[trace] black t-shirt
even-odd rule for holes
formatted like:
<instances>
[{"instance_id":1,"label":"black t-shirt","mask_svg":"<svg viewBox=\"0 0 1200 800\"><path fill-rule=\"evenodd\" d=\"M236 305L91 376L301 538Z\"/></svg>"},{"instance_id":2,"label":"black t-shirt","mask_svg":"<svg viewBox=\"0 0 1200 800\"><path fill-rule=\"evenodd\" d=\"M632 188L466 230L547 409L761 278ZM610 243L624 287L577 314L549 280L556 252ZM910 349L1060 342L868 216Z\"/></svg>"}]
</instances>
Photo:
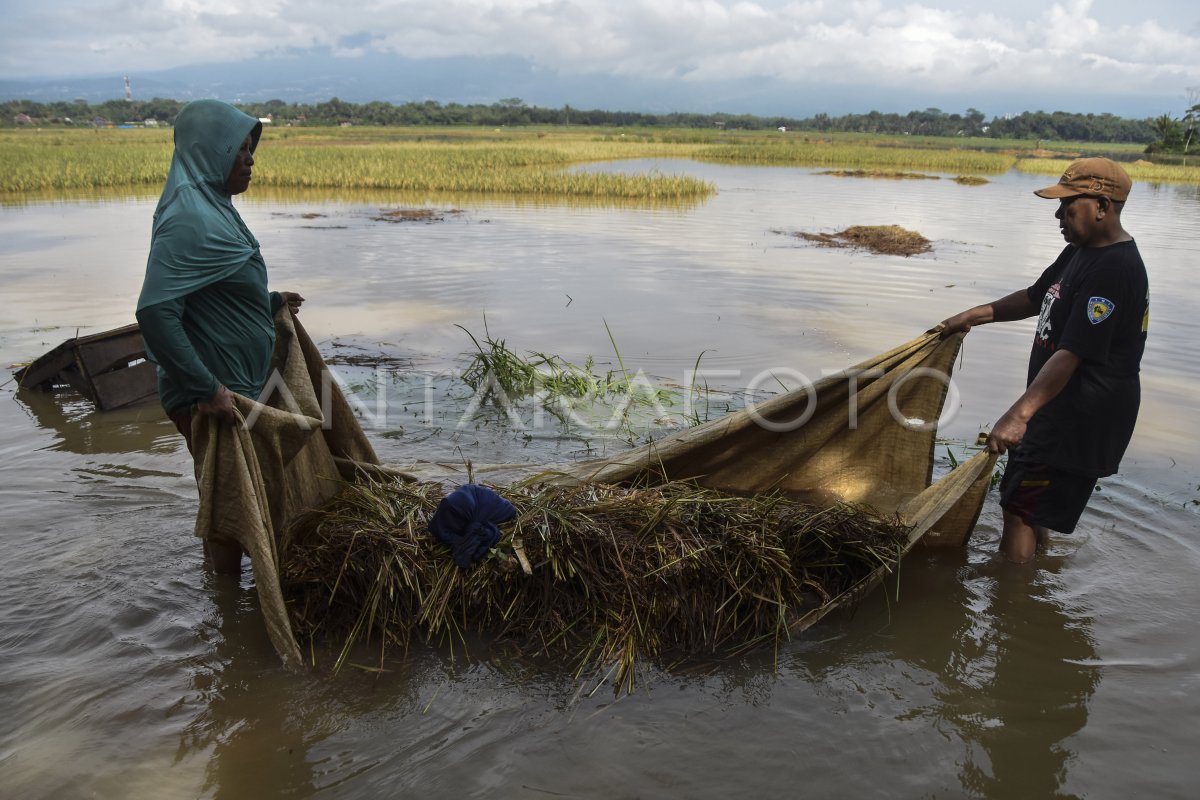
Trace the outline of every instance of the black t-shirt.
<instances>
[{"instance_id":1,"label":"black t-shirt","mask_svg":"<svg viewBox=\"0 0 1200 800\"><path fill-rule=\"evenodd\" d=\"M1018 450L1019 457L1076 473L1097 476L1115 474L1133 431L1140 401L1139 369L1148 327L1149 301L1147 273L1135 243L1131 240L1099 248L1080 248L1070 244L1026 293L1041 309L1029 362L1028 383L1032 382L1052 354L1062 347L1081 358L1080 366L1062 391L1033 416Z\"/></svg>"}]
</instances>

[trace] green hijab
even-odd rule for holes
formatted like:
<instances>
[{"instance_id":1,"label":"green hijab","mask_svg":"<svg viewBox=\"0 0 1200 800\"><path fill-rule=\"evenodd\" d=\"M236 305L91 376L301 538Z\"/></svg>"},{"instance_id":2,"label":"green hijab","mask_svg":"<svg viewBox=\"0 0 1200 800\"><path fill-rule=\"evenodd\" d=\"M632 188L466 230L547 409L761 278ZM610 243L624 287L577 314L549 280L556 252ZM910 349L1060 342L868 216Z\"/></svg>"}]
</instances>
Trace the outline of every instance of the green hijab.
<instances>
[{"instance_id":1,"label":"green hijab","mask_svg":"<svg viewBox=\"0 0 1200 800\"><path fill-rule=\"evenodd\" d=\"M166 182L154 215L150 253L137 309L182 297L226 278L241 269L260 247L235 208L224 185L246 136L252 136L252 151L257 145L262 127L258 120L219 100L198 100L187 104L179 113L174 130L174 154Z\"/></svg>"}]
</instances>

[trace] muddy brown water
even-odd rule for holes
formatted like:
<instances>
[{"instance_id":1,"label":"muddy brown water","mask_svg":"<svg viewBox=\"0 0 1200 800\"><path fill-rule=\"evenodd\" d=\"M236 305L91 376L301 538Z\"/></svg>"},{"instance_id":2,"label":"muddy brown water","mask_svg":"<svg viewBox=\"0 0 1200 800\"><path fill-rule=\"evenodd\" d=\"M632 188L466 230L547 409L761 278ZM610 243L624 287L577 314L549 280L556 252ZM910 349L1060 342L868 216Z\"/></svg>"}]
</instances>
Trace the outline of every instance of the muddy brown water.
<instances>
[{"instance_id":1,"label":"muddy brown water","mask_svg":"<svg viewBox=\"0 0 1200 800\"><path fill-rule=\"evenodd\" d=\"M17 798L470 797L1192 797L1200 774L1200 553L1197 546L1200 476L1194 396L1200 371L1200 299L1193 276L1199 253L1200 195L1195 187L1140 185L1125 214L1151 271L1152 307L1140 423L1120 476L1103 482L1075 535L1057 536L1032 570L994 560L999 517L993 495L965 552L913 554L886 587L781 649L672 673L646 673L636 694L615 701L608 687L580 693L568 674L422 647L388 661L386 672L282 673L257 617L254 585L207 576L190 529L197 502L188 459L174 430L153 406L98 414L79 398L0 391L0 490L4 511L0 576L0 796ZM460 424L469 401L452 380L471 344L457 324L507 339L509 346L613 363L607 321L628 367L681 386L701 351L706 382L736 404L739 389L770 375L819 377L904 341L951 313L1030 283L1061 247L1051 203L1029 193L1046 179L1012 173L975 188L944 181L854 181L792 169L753 169L665 161L595 167L689 172L717 183L721 193L699 206L649 209L551 205L472 198L428 198L428 208L462 210L436 223L381 224L379 212L422 205L424 198L245 197L240 207L263 246L275 287L305 293L304 323L329 352L341 345L401 358L411 365L345 373L369 413L381 386L386 406L367 429L383 457L543 461L624 447L620 435L598 428L563 432L544 420L481 413ZM154 196L0 205L0 356L6 365L34 357L67 337L129 323L145 263ZM999 416L1020 389L1032 322L982 328L969 334L956 380L961 405L942 433L961 443ZM816 248L772 231L836 231L858 225L901 225L933 240L933 252L909 259Z\"/></svg>"}]
</instances>

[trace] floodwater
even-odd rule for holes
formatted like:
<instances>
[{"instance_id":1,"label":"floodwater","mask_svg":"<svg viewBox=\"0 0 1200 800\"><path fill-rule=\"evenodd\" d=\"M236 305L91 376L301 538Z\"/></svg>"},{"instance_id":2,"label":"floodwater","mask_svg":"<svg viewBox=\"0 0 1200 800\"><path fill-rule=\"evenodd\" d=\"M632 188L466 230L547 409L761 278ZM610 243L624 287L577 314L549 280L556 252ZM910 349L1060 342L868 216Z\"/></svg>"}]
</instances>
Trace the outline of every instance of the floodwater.
<instances>
[{"instance_id":1,"label":"floodwater","mask_svg":"<svg viewBox=\"0 0 1200 800\"><path fill-rule=\"evenodd\" d=\"M0 574L0 796L16 798L535 797L1193 797L1200 774L1200 547L1200 469L1193 395L1200 369L1200 296L1191 277L1200 254L1200 194L1196 187L1138 185L1124 215L1149 267L1153 298L1141 420L1120 476L1105 480L1074 535L1058 535L1032 568L996 561L999 515L992 495L970 546L963 552L917 552L853 613L833 617L779 650L677 673L644 675L636 693L577 692L570 678L418 647L380 672L284 674L258 620L254 583L206 576L191 529L196 503L190 464L180 439L155 406L99 414L78 397L0 390L0 493L4 509ZM373 410L373 388L384 387L387 413L368 415L368 434L387 460L549 461L623 448L621 436L599 428L566 435L543 422L469 416L450 386L471 344L462 327L530 349L607 369L616 361L606 322L626 367L683 387L701 352L702 383L728 390L729 403L766 371L814 379L894 346L956 311L1030 284L1061 247L1052 204L1029 193L1048 180L1011 173L976 188L940 181L882 182L821 176L810 171L659 162L596 167L691 173L715 182L720 194L699 205L649 208L546 205L480 198L323 198L250 193L238 202L264 249L275 288L299 290L308 298L301 318L327 354L375 352L402 359L383 373L347 369L347 382ZM0 207L0 357L6 365L35 357L68 337L130 323L145 261L154 197L11 203ZM1020 391L1032 322L984 327L969 334L955 379L961 406L942 434L963 443L1000 415ZM810 247L787 234L801 230L832 232L854 224L900 224L934 240L933 253L908 259ZM431 223L377 221L380 210L412 205L457 211Z\"/></svg>"}]
</instances>

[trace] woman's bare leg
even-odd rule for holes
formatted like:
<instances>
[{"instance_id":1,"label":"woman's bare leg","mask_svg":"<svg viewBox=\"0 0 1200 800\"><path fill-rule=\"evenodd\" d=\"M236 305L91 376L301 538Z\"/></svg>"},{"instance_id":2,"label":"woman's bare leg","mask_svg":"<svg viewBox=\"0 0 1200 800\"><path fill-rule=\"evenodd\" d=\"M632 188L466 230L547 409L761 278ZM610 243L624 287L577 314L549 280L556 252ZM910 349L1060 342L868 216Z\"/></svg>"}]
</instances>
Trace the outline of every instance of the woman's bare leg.
<instances>
[{"instance_id":1,"label":"woman's bare leg","mask_svg":"<svg viewBox=\"0 0 1200 800\"><path fill-rule=\"evenodd\" d=\"M241 563L243 552L242 548L237 543L213 540L205 540L204 545L206 567L217 574L238 575L241 571Z\"/></svg>"}]
</instances>

